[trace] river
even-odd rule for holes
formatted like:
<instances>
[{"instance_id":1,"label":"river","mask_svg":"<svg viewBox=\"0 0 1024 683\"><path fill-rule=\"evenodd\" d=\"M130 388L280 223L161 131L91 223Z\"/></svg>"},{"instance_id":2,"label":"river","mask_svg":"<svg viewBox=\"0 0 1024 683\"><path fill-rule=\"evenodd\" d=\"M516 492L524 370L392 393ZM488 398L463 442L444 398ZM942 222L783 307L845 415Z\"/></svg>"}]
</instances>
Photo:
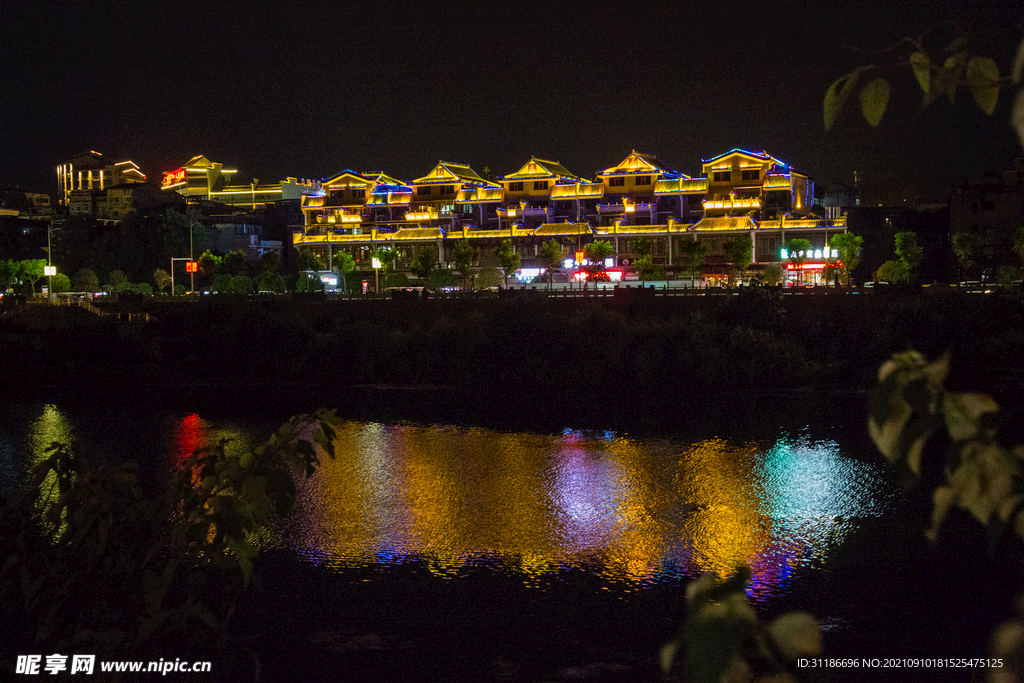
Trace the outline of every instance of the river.
<instances>
[{"instance_id":1,"label":"river","mask_svg":"<svg viewBox=\"0 0 1024 683\"><path fill-rule=\"evenodd\" d=\"M537 629L563 630L568 614L574 620L650 619L648 641L618 640L619 649L649 647L679 624L685 583L706 572L728 577L741 563L752 568L748 598L765 618L791 608L809 609L818 619L834 652L852 656L954 656L934 649L958 640L952 634L928 643L920 632L891 635L901 625L944 614L946 603L923 605L929 590L948 591L948 576L916 581L906 574L928 564L948 565L955 553L921 562L903 553L929 552L906 517L911 505L863 435L857 403L842 419L812 420L791 412L782 423L766 413L759 433L744 421L735 434L720 431L727 418L681 421L683 428L632 433L568 424L558 429L511 428L507 419L491 425L421 421L348 419L338 428L335 460L326 459L312 479L300 483L298 509L268 532L264 544L277 592L300 604L273 606L274 592L261 594L270 613L313 611L318 601L334 604L340 594L353 593L342 605L376 605L383 601L406 602L370 624L349 614L340 625L310 617L306 634L292 634L290 642L333 632L333 655L391 649L380 642L423 640L424 624L409 626L419 609L423 623L451 618L466 631L492 632L491 641L507 636L491 622L498 613ZM53 403L30 401L5 405L0 433L0 490L11 491L50 442L74 439L90 458L140 459L146 477L157 478L197 447L230 438L231 449L251 447L274 426L272 417L222 409L205 400L198 411L129 401L113 411L79 399ZM532 651L515 635L506 643L490 643L489 666L527 672L514 659ZM492 605L474 616L440 617L438 601L464 602L469 594ZM619 653L595 679L638 668L636 653ZM572 678L565 662L548 653L554 677ZM347 647L362 630L373 630L371 645ZM980 635L963 644L976 658ZM615 638L604 631L581 629L593 638ZM304 590L295 588L291 573L303 574ZM551 642L572 643L563 633L550 633ZM602 650L579 647L589 660ZM894 594L906 599L907 606L891 605ZM702 411L728 412L727 406L702 407ZM888 653L876 650L891 641Z\"/></svg>"}]
</instances>

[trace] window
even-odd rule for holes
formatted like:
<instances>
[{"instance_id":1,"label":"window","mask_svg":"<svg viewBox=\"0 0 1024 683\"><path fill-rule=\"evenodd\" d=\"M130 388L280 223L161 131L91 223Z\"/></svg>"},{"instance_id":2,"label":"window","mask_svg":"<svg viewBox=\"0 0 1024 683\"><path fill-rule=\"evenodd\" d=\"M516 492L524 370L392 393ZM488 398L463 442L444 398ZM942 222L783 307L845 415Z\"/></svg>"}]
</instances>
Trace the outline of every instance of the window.
<instances>
[{"instance_id":1,"label":"window","mask_svg":"<svg viewBox=\"0 0 1024 683\"><path fill-rule=\"evenodd\" d=\"M757 181L760 177L760 173L759 169L743 169L742 172L742 180L747 181Z\"/></svg>"},{"instance_id":2,"label":"window","mask_svg":"<svg viewBox=\"0 0 1024 683\"><path fill-rule=\"evenodd\" d=\"M613 187L620 187L625 185L625 177L613 177L609 179L609 185Z\"/></svg>"},{"instance_id":3,"label":"window","mask_svg":"<svg viewBox=\"0 0 1024 683\"><path fill-rule=\"evenodd\" d=\"M548 188L548 181L535 181L533 185L533 190L544 190Z\"/></svg>"},{"instance_id":4,"label":"window","mask_svg":"<svg viewBox=\"0 0 1024 683\"><path fill-rule=\"evenodd\" d=\"M731 171L715 171L713 174L713 182L729 182L731 178Z\"/></svg>"},{"instance_id":5,"label":"window","mask_svg":"<svg viewBox=\"0 0 1024 683\"><path fill-rule=\"evenodd\" d=\"M635 185L651 185L651 176L637 176L635 179Z\"/></svg>"},{"instance_id":6,"label":"window","mask_svg":"<svg viewBox=\"0 0 1024 683\"><path fill-rule=\"evenodd\" d=\"M417 195L424 196L430 195L432 192L432 188L428 186L422 186L417 188Z\"/></svg>"},{"instance_id":7,"label":"window","mask_svg":"<svg viewBox=\"0 0 1024 683\"><path fill-rule=\"evenodd\" d=\"M352 189L352 198L365 198L366 194L365 189Z\"/></svg>"},{"instance_id":8,"label":"window","mask_svg":"<svg viewBox=\"0 0 1024 683\"><path fill-rule=\"evenodd\" d=\"M524 187L524 182L509 182L509 192L522 192Z\"/></svg>"},{"instance_id":9,"label":"window","mask_svg":"<svg viewBox=\"0 0 1024 683\"><path fill-rule=\"evenodd\" d=\"M442 194L454 194L454 186L449 185L439 187L439 192Z\"/></svg>"}]
</instances>

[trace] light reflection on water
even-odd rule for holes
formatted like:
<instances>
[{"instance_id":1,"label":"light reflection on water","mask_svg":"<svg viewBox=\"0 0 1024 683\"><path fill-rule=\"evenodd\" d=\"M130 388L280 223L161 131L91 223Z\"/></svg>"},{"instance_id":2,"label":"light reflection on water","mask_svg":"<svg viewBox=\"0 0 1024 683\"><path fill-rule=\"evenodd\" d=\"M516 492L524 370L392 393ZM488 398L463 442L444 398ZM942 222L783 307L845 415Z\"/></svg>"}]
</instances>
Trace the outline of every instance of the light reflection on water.
<instances>
[{"instance_id":1,"label":"light reflection on water","mask_svg":"<svg viewBox=\"0 0 1024 683\"><path fill-rule=\"evenodd\" d=\"M325 460L321 471L301 485L299 510L283 531L288 545L306 559L338 568L423 559L438 575L453 576L461 568L481 561L519 570L528 578L538 578L559 568L581 566L609 580L645 584L712 572L725 577L739 564L751 565L754 576L749 593L757 600L785 587L797 566L821 562L856 526L856 518L881 515L895 494L880 468L844 457L835 442L784 437L766 446L712 439L690 444L661 439L633 439L606 433L586 434L570 431L555 436L433 426L348 423L337 432L337 461Z\"/></svg>"},{"instance_id":2,"label":"light reflection on water","mask_svg":"<svg viewBox=\"0 0 1024 683\"><path fill-rule=\"evenodd\" d=\"M772 442L736 444L719 438L692 442L569 430L557 435L505 432L447 426L348 422L337 429L336 461L323 456L321 469L310 480L300 482L297 513L260 537L265 546L285 546L309 561L337 568L420 561L441 577L452 577L465 567L482 564L521 575L528 584L568 567L581 568L606 580L638 587L710 573L727 576L740 564L749 564L754 575L748 592L757 601L785 591L797 569L824 566L834 548L857 528L859 518L883 515L897 492L881 467L843 456L837 443L784 435ZM6 480L43 458L51 442L69 443L75 430L70 420L54 406L46 406L31 419L19 449L12 436L0 434L0 474ZM240 425L211 424L194 414L175 419L165 439L168 466L175 467L195 450L225 441L228 451L255 445L254 430ZM20 469L14 462L13 451L25 452Z\"/></svg>"}]
</instances>

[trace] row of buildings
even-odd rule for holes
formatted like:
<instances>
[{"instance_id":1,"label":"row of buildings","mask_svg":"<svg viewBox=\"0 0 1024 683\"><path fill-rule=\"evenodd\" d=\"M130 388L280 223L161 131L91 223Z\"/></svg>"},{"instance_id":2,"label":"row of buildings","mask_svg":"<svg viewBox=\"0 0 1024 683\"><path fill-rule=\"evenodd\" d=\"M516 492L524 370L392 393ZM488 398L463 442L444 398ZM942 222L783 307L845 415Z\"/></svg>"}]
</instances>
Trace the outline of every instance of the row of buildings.
<instances>
[{"instance_id":1,"label":"row of buildings","mask_svg":"<svg viewBox=\"0 0 1024 683\"><path fill-rule=\"evenodd\" d=\"M951 188L949 201L929 207L860 207L857 185L816 186L811 178L766 152L736 149L702 161L697 177L678 172L654 156L634 151L615 165L587 177L578 176L557 161L529 158L517 171L503 176L482 175L466 164L440 161L422 177L406 181L382 173L345 170L317 181L289 178L275 183L237 182L238 172L199 154L152 183L133 161L112 161L95 151L78 155L57 168L58 192L52 205L48 194L6 193L0 208L1 219L26 218L45 222L69 216L117 223L130 212L155 213L170 207L198 216L256 256L271 247L287 252L290 246L316 251L328 265L340 250L359 258L377 247L395 247L401 270L423 246L435 246L441 262L450 262L456 241L469 239L486 258L507 237L521 255L524 268L536 267L540 244L554 238L563 244L567 256L595 238L612 242L617 264L627 269L636 255L631 253L632 237L649 237L656 262L671 266L684 240L705 240L710 252L703 274L712 279L726 274L723 245L734 234L749 235L753 245L755 270L781 258L781 245L792 238L807 238L818 252L835 233L849 230L865 238L860 279L871 279L871 271L892 256L892 233L906 228L920 233L929 255L944 254L930 269L940 279L959 276L949 247L951 233L976 233L982 246L972 278L1015 260L1011 252L1012 233L1024 223L1024 159L1002 174L964 182ZM812 280L825 263L814 257L802 266Z\"/></svg>"},{"instance_id":2,"label":"row of buildings","mask_svg":"<svg viewBox=\"0 0 1024 683\"><path fill-rule=\"evenodd\" d=\"M341 250L359 259L378 247L393 247L398 253L397 268L408 265L422 246L435 246L441 262L450 262L457 240L468 239L485 255L492 253L504 239L511 239L525 269L538 267L540 244L554 238L562 243L569 254L595 239L610 241L617 265L628 269L636 255L632 250L633 238L647 237L656 263L672 266L684 240L704 240L710 248L703 275L712 279L727 276L724 242L735 234L749 236L753 245L754 271L769 262L782 262L781 245L793 238L809 239L817 256L803 263L800 269L819 276L824 267L829 238L846 230L845 216L825 208L814 213L814 183L809 177L766 152L735 149L702 162L702 176L692 177L674 170L654 156L633 151L618 164L598 172L592 181L574 174L557 161L531 158L516 172L489 180L467 165L441 161L423 177L404 182L379 172L343 171L321 181L319 190L302 194L303 229L293 236L294 245L317 250L326 264Z\"/></svg>"}]
</instances>

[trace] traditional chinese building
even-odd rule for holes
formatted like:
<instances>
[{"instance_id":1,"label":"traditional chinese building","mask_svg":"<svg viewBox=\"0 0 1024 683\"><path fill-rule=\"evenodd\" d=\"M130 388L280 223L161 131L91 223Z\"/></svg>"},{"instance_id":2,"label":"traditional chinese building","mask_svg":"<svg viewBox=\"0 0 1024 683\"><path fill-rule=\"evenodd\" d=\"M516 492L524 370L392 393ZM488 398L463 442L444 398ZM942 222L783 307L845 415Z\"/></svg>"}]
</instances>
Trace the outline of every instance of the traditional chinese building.
<instances>
[{"instance_id":1,"label":"traditional chinese building","mask_svg":"<svg viewBox=\"0 0 1024 683\"><path fill-rule=\"evenodd\" d=\"M713 278L726 273L725 242L738 234L752 240L754 272L766 263L784 261L780 250L789 239L808 239L815 248L799 267L804 271L822 271L829 254L826 248L831 235L847 230L844 216L826 220L812 217L813 181L770 154L736 149L702 162L703 177L692 178L671 168L655 156L634 151L617 165L598 172L592 181L576 176L558 162L532 157L517 171L488 182L467 165L440 161L427 175L406 183L382 174L362 174L347 170L323 181L321 192L303 198L304 230L294 235L294 246L315 248L329 265L339 248L359 258L374 248L391 247L398 251L397 269L408 266L420 246L435 245L441 262L450 262L456 240L470 239L482 254L493 253L504 239L511 239L524 268L538 266L539 246L555 238L569 255L596 239L610 241L616 264L629 268L637 255L633 250L639 237L650 247L654 262L672 267L683 240L702 240L709 249L704 275Z\"/></svg>"}]
</instances>

